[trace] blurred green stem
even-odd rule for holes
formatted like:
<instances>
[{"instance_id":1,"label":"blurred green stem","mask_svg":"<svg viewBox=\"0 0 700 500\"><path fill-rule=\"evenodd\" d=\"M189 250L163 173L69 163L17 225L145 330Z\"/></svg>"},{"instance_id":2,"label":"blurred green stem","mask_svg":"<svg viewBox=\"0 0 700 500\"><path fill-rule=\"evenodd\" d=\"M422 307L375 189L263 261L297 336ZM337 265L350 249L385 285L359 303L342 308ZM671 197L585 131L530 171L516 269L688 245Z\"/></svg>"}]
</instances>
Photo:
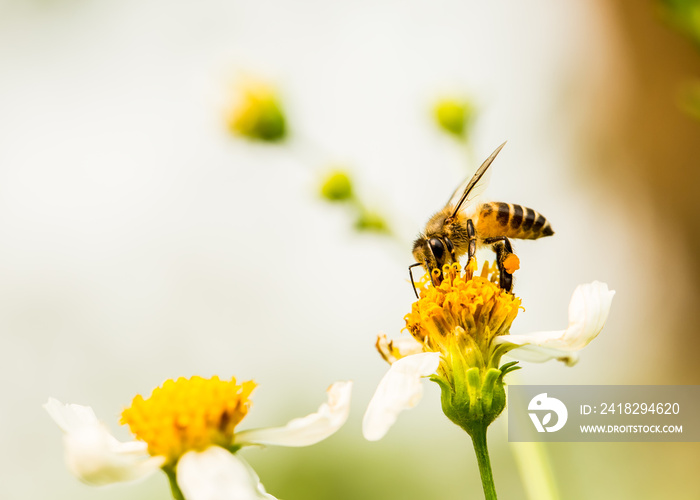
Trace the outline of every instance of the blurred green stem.
<instances>
[{"instance_id":1,"label":"blurred green stem","mask_svg":"<svg viewBox=\"0 0 700 500\"><path fill-rule=\"evenodd\" d=\"M185 500L185 498L179 487L177 483L176 476L176 472L174 467L167 467L163 469L167 476L170 484L171 490L174 500Z\"/></svg>"},{"instance_id":2,"label":"blurred green stem","mask_svg":"<svg viewBox=\"0 0 700 500\"><path fill-rule=\"evenodd\" d=\"M532 500L561 500L556 484L545 444L540 442L521 442L510 444L518 467L527 497Z\"/></svg>"},{"instance_id":3,"label":"blurred green stem","mask_svg":"<svg viewBox=\"0 0 700 500\"><path fill-rule=\"evenodd\" d=\"M497 500L496 492L491 467L487 445L486 434L487 427L483 426L475 430L471 436L479 467L485 498L487 500Z\"/></svg>"},{"instance_id":4,"label":"blurred green stem","mask_svg":"<svg viewBox=\"0 0 700 500\"><path fill-rule=\"evenodd\" d=\"M530 442L511 442L510 445L528 500L560 500L561 496L557 486L551 461L546 443L535 441ZM526 383L516 374L509 374L509 384L521 384ZM516 400L515 405L527 405L524 401ZM507 414L504 424L507 427Z\"/></svg>"},{"instance_id":5,"label":"blurred green stem","mask_svg":"<svg viewBox=\"0 0 700 500\"><path fill-rule=\"evenodd\" d=\"M476 166L476 158L472 142L465 139L462 143L462 147L464 151L467 164L467 169L471 172L475 171L477 167Z\"/></svg>"}]
</instances>

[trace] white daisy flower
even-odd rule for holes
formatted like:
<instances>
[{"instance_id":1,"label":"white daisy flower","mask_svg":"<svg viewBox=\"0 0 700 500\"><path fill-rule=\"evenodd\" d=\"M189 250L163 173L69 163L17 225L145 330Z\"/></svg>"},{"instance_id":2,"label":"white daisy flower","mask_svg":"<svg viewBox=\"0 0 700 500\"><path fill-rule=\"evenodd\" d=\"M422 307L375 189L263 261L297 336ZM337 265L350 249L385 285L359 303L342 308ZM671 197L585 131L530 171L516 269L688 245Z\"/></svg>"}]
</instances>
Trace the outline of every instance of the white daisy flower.
<instances>
[{"instance_id":1,"label":"white daisy flower","mask_svg":"<svg viewBox=\"0 0 700 500\"><path fill-rule=\"evenodd\" d=\"M256 445L309 446L334 434L348 419L352 382L337 382L328 389L328 400L315 413L291 421L283 427L251 430L239 432L234 430L251 406L249 397L256 384L250 381L237 384L235 378L225 382L216 377L209 379L193 377L167 381L146 399L139 395L122 414L121 423L129 426L137 440L123 443L117 440L97 418L90 407L62 403L51 397L44 407L64 433L66 463L71 472L84 482L95 486L141 479L161 468L169 477L173 495L178 500L237 500L274 499L263 487L254 471L235 453L243 446Z\"/></svg>"},{"instance_id":2,"label":"white daisy flower","mask_svg":"<svg viewBox=\"0 0 700 500\"><path fill-rule=\"evenodd\" d=\"M370 402L363 420L363 434L369 440L380 440L395 422L399 413L416 405L422 396L422 378L429 377L441 386L443 409L448 417L470 433L491 423L505 407L504 375L517 368L514 362L499 366L501 358L505 354L516 359L538 362L556 359L572 365L578 360L577 352L593 340L601 331L608 316L614 292L603 283L595 282L578 286L574 292L569 307L569 324L565 330L512 336L509 329L520 308L520 299L498 287L486 266L480 277L475 274L475 262L462 273L455 264L444 272L445 280L437 288L430 285L422 287L421 298L413 304L412 311L406 317L407 328L412 337L390 342L381 334L376 345L380 353L391 365Z\"/></svg>"}]
</instances>

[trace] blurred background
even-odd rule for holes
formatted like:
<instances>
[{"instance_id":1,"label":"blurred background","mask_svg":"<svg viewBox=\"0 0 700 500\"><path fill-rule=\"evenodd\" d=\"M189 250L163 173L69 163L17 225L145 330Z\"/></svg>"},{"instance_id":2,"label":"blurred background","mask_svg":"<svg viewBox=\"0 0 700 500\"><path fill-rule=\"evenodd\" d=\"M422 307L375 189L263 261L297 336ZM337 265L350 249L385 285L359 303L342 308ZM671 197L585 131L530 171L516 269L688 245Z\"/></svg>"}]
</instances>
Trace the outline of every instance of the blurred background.
<instances>
[{"instance_id":1,"label":"blurred background","mask_svg":"<svg viewBox=\"0 0 700 500\"><path fill-rule=\"evenodd\" d=\"M693 318L699 298L700 195L700 5L694 1L399 1L79 0L0 0L0 381L0 499L168 499L169 492L164 474L138 484L95 489L81 484L63 467L61 434L41 407L48 397L93 406L101 419L126 440L117 419L136 393L147 394L166 379L197 374L257 380L253 409L239 428L278 425L316 410L333 380L355 380L353 412L346 426L329 440L310 448L244 450L270 493L287 500L315 498L483 498L476 463L468 437L441 414L437 387L430 383L420 406L402 416L384 440L370 444L361 438L360 417L387 367L372 347L379 331L398 336L414 296L406 277L412 239L457 186L505 139L509 142L493 165L489 197L535 208L547 216L557 233L551 238L515 243L521 263L515 288L526 309L515 321L513 333L565 328L569 296L577 284L601 279L617 291L608 325L572 369L556 363L525 366L511 382L535 384L700 384L698 328ZM696 443L556 443L544 447L561 498L699 498L700 445ZM496 486L503 499L528 499L522 454L508 443L504 417L489 432Z\"/></svg>"}]
</instances>

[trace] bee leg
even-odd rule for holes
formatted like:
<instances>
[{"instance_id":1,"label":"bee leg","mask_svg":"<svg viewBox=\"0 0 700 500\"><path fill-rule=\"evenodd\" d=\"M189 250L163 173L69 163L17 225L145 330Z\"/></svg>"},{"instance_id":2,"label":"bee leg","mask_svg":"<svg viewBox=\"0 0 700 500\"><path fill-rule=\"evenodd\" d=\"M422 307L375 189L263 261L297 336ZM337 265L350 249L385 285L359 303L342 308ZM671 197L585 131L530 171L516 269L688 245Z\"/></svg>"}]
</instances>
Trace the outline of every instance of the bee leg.
<instances>
[{"instance_id":1,"label":"bee leg","mask_svg":"<svg viewBox=\"0 0 700 500\"><path fill-rule=\"evenodd\" d=\"M444 241L453 263L458 263L458 261L455 252L454 246L450 238L446 237L445 236Z\"/></svg>"},{"instance_id":2,"label":"bee leg","mask_svg":"<svg viewBox=\"0 0 700 500\"><path fill-rule=\"evenodd\" d=\"M512 293L513 285L513 275L509 273L504 264L505 261L510 255L514 255L511 243L507 237L500 237L496 238L490 238L483 241L488 244L493 244L493 249L496 253L497 257L497 266L500 272L499 279L499 283L500 287L508 292Z\"/></svg>"},{"instance_id":3,"label":"bee leg","mask_svg":"<svg viewBox=\"0 0 700 500\"><path fill-rule=\"evenodd\" d=\"M476 236L473 221L470 219L468 219L466 224L468 239L469 239L468 248L468 263L475 257L476 249Z\"/></svg>"},{"instance_id":4,"label":"bee leg","mask_svg":"<svg viewBox=\"0 0 700 500\"><path fill-rule=\"evenodd\" d=\"M507 271L503 263L508 255L512 254L512 249L509 251L506 244L502 242L499 242L494 245L494 249L497 254L497 264L500 272L499 279L499 286L508 292L512 292L513 286L513 275Z\"/></svg>"}]
</instances>

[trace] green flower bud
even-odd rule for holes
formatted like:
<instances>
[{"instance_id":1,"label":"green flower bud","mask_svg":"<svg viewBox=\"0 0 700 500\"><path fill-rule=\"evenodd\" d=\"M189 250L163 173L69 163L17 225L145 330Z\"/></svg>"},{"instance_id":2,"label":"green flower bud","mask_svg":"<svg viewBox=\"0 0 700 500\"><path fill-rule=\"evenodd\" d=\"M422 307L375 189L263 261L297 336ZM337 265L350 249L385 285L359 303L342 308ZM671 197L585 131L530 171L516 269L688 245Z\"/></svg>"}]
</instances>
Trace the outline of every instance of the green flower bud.
<instances>
[{"instance_id":1,"label":"green flower bud","mask_svg":"<svg viewBox=\"0 0 700 500\"><path fill-rule=\"evenodd\" d=\"M474 116L474 108L468 101L456 99L442 99L435 104L434 115L439 127L450 134L460 138L465 138Z\"/></svg>"},{"instance_id":2,"label":"green flower bud","mask_svg":"<svg viewBox=\"0 0 700 500\"><path fill-rule=\"evenodd\" d=\"M362 209L361 210L355 224L355 228L359 231L371 231L389 234L390 230L388 225L382 216L375 212Z\"/></svg>"},{"instance_id":3,"label":"green flower bud","mask_svg":"<svg viewBox=\"0 0 700 500\"><path fill-rule=\"evenodd\" d=\"M350 176L345 172L340 170L336 170L329 173L325 178L321 186L321 196L328 201L348 201L354 197L352 182Z\"/></svg>"},{"instance_id":4,"label":"green flower bud","mask_svg":"<svg viewBox=\"0 0 700 500\"><path fill-rule=\"evenodd\" d=\"M258 82L248 82L241 87L236 104L231 111L228 118L229 129L234 133L255 140L270 142L277 142L283 140L287 134L287 128L286 119L279 98L273 89L265 84Z\"/></svg>"}]
</instances>

